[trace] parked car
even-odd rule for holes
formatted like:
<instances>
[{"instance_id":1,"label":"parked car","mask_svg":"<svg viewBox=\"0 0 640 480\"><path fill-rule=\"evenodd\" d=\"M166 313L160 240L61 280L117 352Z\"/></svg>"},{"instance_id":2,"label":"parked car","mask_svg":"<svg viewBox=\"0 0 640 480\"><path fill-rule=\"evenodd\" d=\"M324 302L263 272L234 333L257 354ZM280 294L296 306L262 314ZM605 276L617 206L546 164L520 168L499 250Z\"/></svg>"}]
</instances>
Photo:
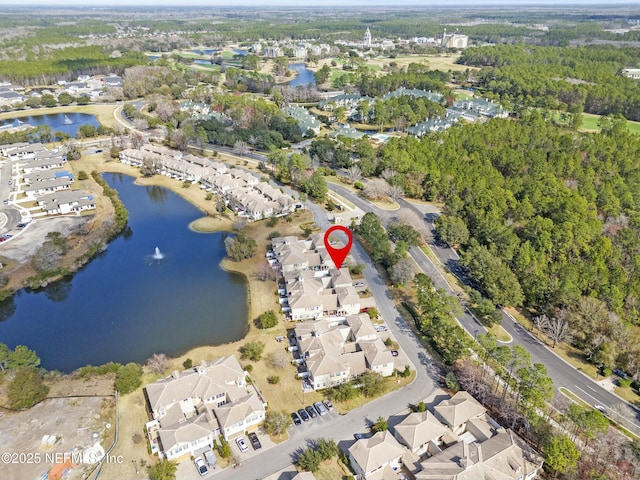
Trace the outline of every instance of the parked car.
<instances>
[{"instance_id":1,"label":"parked car","mask_svg":"<svg viewBox=\"0 0 640 480\"><path fill-rule=\"evenodd\" d=\"M258 438L257 434L254 432L250 432L252 433L248 433L248 437L254 450L258 450L262 447L261 443Z\"/></svg>"},{"instance_id":2,"label":"parked car","mask_svg":"<svg viewBox=\"0 0 640 480\"><path fill-rule=\"evenodd\" d=\"M333 404L329 401L331 400L326 399L322 401L324 405L329 411L333 410Z\"/></svg>"},{"instance_id":3,"label":"parked car","mask_svg":"<svg viewBox=\"0 0 640 480\"><path fill-rule=\"evenodd\" d=\"M594 405L594 408L599 411L604 415L606 415L606 410L603 406L599 405Z\"/></svg>"},{"instance_id":4,"label":"parked car","mask_svg":"<svg viewBox=\"0 0 640 480\"><path fill-rule=\"evenodd\" d=\"M316 411L313 406L308 406L304 408L308 414L311 418L316 418L318 415Z\"/></svg>"},{"instance_id":5,"label":"parked car","mask_svg":"<svg viewBox=\"0 0 640 480\"><path fill-rule=\"evenodd\" d=\"M393 357L397 357L399 354L397 350L391 350L391 353Z\"/></svg>"},{"instance_id":6,"label":"parked car","mask_svg":"<svg viewBox=\"0 0 640 480\"><path fill-rule=\"evenodd\" d=\"M195 458L194 463L198 472L200 476L204 476L208 474L208 468L204 461L202 457L199 456Z\"/></svg>"},{"instance_id":7,"label":"parked car","mask_svg":"<svg viewBox=\"0 0 640 480\"><path fill-rule=\"evenodd\" d=\"M303 422L302 421L300 417L297 412L292 412L291 415L294 425L299 425Z\"/></svg>"},{"instance_id":8,"label":"parked car","mask_svg":"<svg viewBox=\"0 0 640 480\"><path fill-rule=\"evenodd\" d=\"M623 379L625 379L627 378L627 374L621 369L619 368L617 368L613 370L613 373Z\"/></svg>"},{"instance_id":9,"label":"parked car","mask_svg":"<svg viewBox=\"0 0 640 480\"><path fill-rule=\"evenodd\" d=\"M363 439L365 438L364 434L359 433L355 433L354 436L355 439L358 440Z\"/></svg>"},{"instance_id":10,"label":"parked car","mask_svg":"<svg viewBox=\"0 0 640 480\"><path fill-rule=\"evenodd\" d=\"M315 401L314 406L320 416L325 415L329 412L328 411L327 409L322 402L316 402Z\"/></svg>"},{"instance_id":11,"label":"parked car","mask_svg":"<svg viewBox=\"0 0 640 480\"><path fill-rule=\"evenodd\" d=\"M209 467L214 468L217 464L217 460L212 450L208 450L204 452L204 457L206 462Z\"/></svg>"},{"instance_id":12,"label":"parked car","mask_svg":"<svg viewBox=\"0 0 640 480\"><path fill-rule=\"evenodd\" d=\"M248 447L243 437L240 437L236 439L236 443L241 452L243 452L243 453L248 451Z\"/></svg>"},{"instance_id":13,"label":"parked car","mask_svg":"<svg viewBox=\"0 0 640 480\"><path fill-rule=\"evenodd\" d=\"M310 418L308 414L305 409L299 409L297 413L303 421L307 422Z\"/></svg>"}]
</instances>

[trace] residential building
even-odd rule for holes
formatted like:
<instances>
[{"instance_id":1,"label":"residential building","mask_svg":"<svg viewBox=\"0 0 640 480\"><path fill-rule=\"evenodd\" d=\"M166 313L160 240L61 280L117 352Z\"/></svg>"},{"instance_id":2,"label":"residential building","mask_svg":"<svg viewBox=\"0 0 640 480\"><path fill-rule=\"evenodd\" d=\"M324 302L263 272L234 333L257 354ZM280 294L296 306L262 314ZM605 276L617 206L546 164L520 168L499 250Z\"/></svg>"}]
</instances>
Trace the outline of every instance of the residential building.
<instances>
[{"instance_id":1,"label":"residential building","mask_svg":"<svg viewBox=\"0 0 640 480\"><path fill-rule=\"evenodd\" d=\"M436 418L450 428L454 433L459 434L463 433L466 429L466 423L473 418L478 418L482 416L486 413L486 409L466 391L459 391L450 399L444 400L434 407L434 414Z\"/></svg>"},{"instance_id":2,"label":"residential building","mask_svg":"<svg viewBox=\"0 0 640 480\"><path fill-rule=\"evenodd\" d=\"M415 474L416 480L473 480L482 479L533 480L542 466L542 460L518 437L510 430L502 430L494 436L482 442L475 442L469 443L461 441L437 454L428 458L421 463L422 470Z\"/></svg>"},{"instance_id":3,"label":"residential building","mask_svg":"<svg viewBox=\"0 0 640 480\"><path fill-rule=\"evenodd\" d=\"M454 108L462 110L470 110L487 117L492 118L506 118L510 114L501 105L484 99L476 98L464 100L454 102Z\"/></svg>"},{"instance_id":4,"label":"residential building","mask_svg":"<svg viewBox=\"0 0 640 480\"><path fill-rule=\"evenodd\" d=\"M282 56L282 53L280 47L276 46L268 46L264 48L263 53L264 57L274 58Z\"/></svg>"},{"instance_id":5,"label":"residential building","mask_svg":"<svg viewBox=\"0 0 640 480\"><path fill-rule=\"evenodd\" d=\"M400 478L398 474L402 464L401 460L405 451L389 431L375 433L371 438L357 440L348 450L348 454L350 462L359 480L396 480Z\"/></svg>"},{"instance_id":6,"label":"residential building","mask_svg":"<svg viewBox=\"0 0 640 480\"><path fill-rule=\"evenodd\" d=\"M192 455L201 448L212 445L213 439L220 433L227 439L235 435L257 427L264 420L266 404L254 384L247 383L246 374L234 356L229 356L180 372L176 371L170 376L147 385L145 391L149 409L154 419L146 424L149 441L160 457L171 460Z\"/></svg>"},{"instance_id":7,"label":"residential building","mask_svg":"<svg viewBox=\"0 0 640 480\"><path fill-rule=\"evenodd\" d=\"M430 411L411 413L393 428L395 438L401 443L406 446L415 454L420 456L430 452L432 454L441 451L438 447L443 437L449 431L447 427L440 422Z\"/></svg>"},{"instance_id":8,"label":"residential building","mask_svg":"<svg viewBox=\"0 0 640 480\"><path fill-rule=\"evenodd\" d=\"M314 116L304 107L294 106L289 105L282 108L282 111L295 119L299 126L303 136L306 136L307 132L310 130L317 134L320 132L321 124L319 120Z\"/></svg>"},{"instance_id":9,"label":"residential building","mask_svg":"<svg viewBox=\"0 0 640 480\"><path fill-rule=\"evenodd\" d=\"M640 68L625 68L621 70L621 73L625 76L636 80L640 79Z\"/></svg>"},{"instance_id":10,"label":"residential building","mask_svg":"<svg viewBox=\"0 0 640 480\"><path fill-rule=\"evenodd\" d=\"M96 209L95 203L93 196L83 191L62 191L40 196L36 200L39 206L49 215L60 214L79 213L86 210Z\"/></svg>"},{"instance_id":11,"label":"residential building","mask_svg":"<svg viewBox=\"0 0 640 480\"><path fill-rule=\"evenodd\" d=\"M284 216L295 210L292 198L264 182L254 175L244 170L236 168L229 169L222 163L190 154L186 154L163 147L150 144L146 144L139 149L126 149L120 152L120 161L125 164L140 167L146 164L165 176L179 180L194 183L200 183L201 188L222 195L225 203L239 215L254 220L276 216Z\"/></svg>"},{"instance_id":12,"label":"residential building","mask_svg":"<svg viewBox=\"0 0 640 480\"><path fill-rule=\"evenodd\" d=\"M32 198L51 193L66 190L70 190L73 180L68 177L61 177L48 180L43 180L35 183L24 188L24 192L27 198Z\"/></svg>"},{"instance_id":13,"label":"residential building","mask_svg":"<svg viewBox=\"0 0 640 480\"><path fill-rule=\"evenodd\" d=\"M463 49L468 46L468 37L469 36L457 33L447 34L445 28L441 43L441 46L445 48L450 48Z\"/></svg>"},{"instance_id":14,"label":"residential building","mask_svg":"<svg viewBox=\"0 0 640 480\"><path fill-rule=\"evenodd\" d=\"M459 392L453 397L443 401L433 407L434 412L442 412L447 419L448 424L443 424L438 414L427 412L411 412L398 424L392 427L393 437L389 431L378 433L369 439L360 439L348 449L349 458L359 480L381 479L386 480L396 480L410 476L418 480L475 480L480 479L533 480L542 466L543 459L512 431L503 429L485 413L483 408L465 392Z\"/></svg>"},{"instance_id":15,"label":"residential building","mask_svg":"<svg viewBox=\"0 0 640 480\"><path fill-rule=\"evenodd\" d=\"M291 480L316 480L316 477L310 472L300 472L295 475Z\"/></svg>"},{"instance_id":16,"label":"residential building","mask_svg":"<svg viewBox=\"0 0 640 480\"><path fill-rule=\"evenodd\" d=\"M394 372L395 366L393 356L378 336L367 313L331 318L323 318L319 320L302 322L294 328L296 346L300 354L301 363L306 366L306 371L301 373L314 390L332 387L346 382L368 371L375 371L387 377Z\"/></svg>"}]
</instances>

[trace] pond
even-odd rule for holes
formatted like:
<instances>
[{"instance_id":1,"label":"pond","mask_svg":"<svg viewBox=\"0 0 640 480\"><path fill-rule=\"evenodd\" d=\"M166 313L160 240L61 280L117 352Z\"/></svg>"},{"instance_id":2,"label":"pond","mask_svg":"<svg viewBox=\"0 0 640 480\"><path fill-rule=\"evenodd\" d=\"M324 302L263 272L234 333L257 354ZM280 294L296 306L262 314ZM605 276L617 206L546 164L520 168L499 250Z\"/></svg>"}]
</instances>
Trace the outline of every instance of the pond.
<instances>
[{"instance_id":1,"label":"pond","mask_svg":"<svg viewBox=\"0 0 640 480\"><path fill-rule=\"evenodd\" d=\"M15 118L0 121L0 126L10 124L17 126L19 123L31 125L35 127L42 125L49 125L52 131L62 131L73 137L75 137L79 127L86 124L90 124L96 127L100 124L95 115L73 112L63 113L36 115L27 115Z\"/></svg>"},{"instance_id":2,"label":"pond","mask_svg":"<svg viewBox=\"0 0 640 480\"><path fill-rule=\"evenodd\" d=\"M220 49L208 48L205 48L201 49L195 49L189 50L193 53L201 55L212 55L212 54L220 52Z\"/></svg>"},{"instance_id":3,"label":"pond","mask_svg":"<svg viewBox=\"0 0 640 480\"><path fill-rule=\"evenodd\" d=\"M108 245L108 249L71 277L37 291L20 291L11 299L0 304L0 341L12 347L23 344L35 350L41 358L43 367L68 372L88 364L98 365L111 361L122 362L143 362L156 352L175 357L196 346L225 343L242 338L247 330L247 290L244 276L224 271L219 264L225 255L224 244L225 233L200 234L190 230L188 224L203 214L179 196L162 187L143 187L135 185L132 177L106 173L105 178L111 187L117 189L130 214L128 228L122 235Z\"/></svg>"},{"instance_id":4,"label":"pond","mask_svg":"<svg viewBox=\"0 0 640 480\"><path fill-rule=\"evenodd\" d=\"M312 70L307 69L306 64L302 63L289 64L289 70L297 73L296 77L287 84L290 86L295 87L301 85L301 86L316 85L315 74Z\"/></svg>"}]
</instances>

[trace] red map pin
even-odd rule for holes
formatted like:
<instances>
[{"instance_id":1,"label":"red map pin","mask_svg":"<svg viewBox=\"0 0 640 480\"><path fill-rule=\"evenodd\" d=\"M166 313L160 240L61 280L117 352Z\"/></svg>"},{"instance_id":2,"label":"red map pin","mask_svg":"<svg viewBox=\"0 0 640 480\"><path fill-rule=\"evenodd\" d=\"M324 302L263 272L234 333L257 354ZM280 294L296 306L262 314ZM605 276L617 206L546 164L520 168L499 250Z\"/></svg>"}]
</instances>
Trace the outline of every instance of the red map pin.
<instances>
[{"instance_id":1,"label":"red map pin","mask_svg":"<svg viewBox=\"0 0 640 480\"><path fill-rule=\"evenodd\" d=\"M329 228L326 232L324 238L324 243L327 250L337 269L340 269L352 246L353 240L352 234L349 229L343 226L337 225ZM329 242L330 234L335 231L339 231L343 232L347 235L348 239L347 245L343 248L338 249L331 246Z\"/></svg>"}]
</instances>

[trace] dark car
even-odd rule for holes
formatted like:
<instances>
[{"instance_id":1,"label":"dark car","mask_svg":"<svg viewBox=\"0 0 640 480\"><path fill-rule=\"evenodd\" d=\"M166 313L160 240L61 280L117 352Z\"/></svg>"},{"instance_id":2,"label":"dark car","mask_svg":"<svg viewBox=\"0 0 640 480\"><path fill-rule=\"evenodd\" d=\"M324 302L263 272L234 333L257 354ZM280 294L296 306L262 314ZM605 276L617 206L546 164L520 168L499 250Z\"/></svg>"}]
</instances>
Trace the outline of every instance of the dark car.
<instances>
[{"instance_id":1,"label":"dark car","mask_svg":"<svg viewBox=\"0 0 640 480\"><path fill-rule=\"evenodd\" d=\"M310 417L309 416L305 409L299 409L297 413L304 422L308 421Z\"/></svg>"},{"instance_id":2,"label":"dark car","mask_svg":"<svg viewBox=\"0 0 640 480\"><path fill-rule=\"evenodd\" d=\"M308 406L304 408L308 414L311 418L316 418L318 415L316 411L313 406Z\"/></svg>"},{"instance_id":3,"label":"dark car","mask_svg":"<svg viewBox=\"0 0 640 480\"><path fill-rule=\"evenodd\" d=\"M294 412L292 414L291 412L291 417L295 425L299 425L303 422L302 421L298 413Z\"/></svg>"},{"instance_id":4,"label":"dark car","mask_svg":"<svg viewBox=\"0 0 640 480\"><path fill-rule=\"evenodd\" d=\"M259 450L262 446L255 432L252 432L247 435L249 439L254 450Z\"/></svg>"}]
</instances>

